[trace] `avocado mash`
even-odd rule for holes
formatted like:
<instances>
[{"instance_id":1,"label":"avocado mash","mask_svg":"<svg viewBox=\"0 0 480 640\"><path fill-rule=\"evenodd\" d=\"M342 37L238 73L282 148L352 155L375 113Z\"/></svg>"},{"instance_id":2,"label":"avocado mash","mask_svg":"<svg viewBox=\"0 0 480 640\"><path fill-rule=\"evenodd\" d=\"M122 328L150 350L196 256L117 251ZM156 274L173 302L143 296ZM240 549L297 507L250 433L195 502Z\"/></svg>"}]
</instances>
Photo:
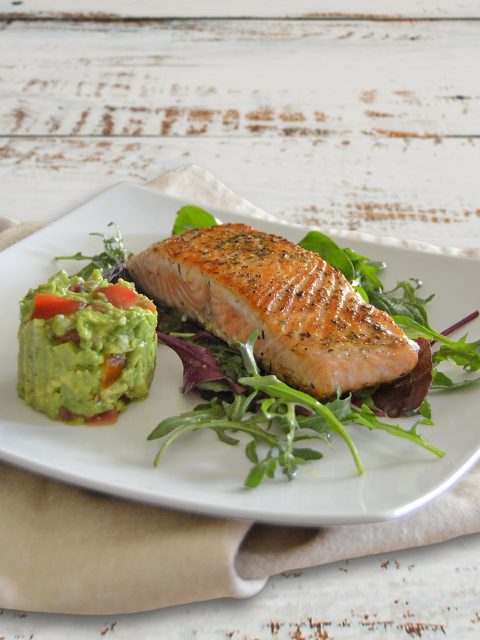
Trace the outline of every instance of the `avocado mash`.
<instances>
[{"instance_id":1,"label":"avocado mash","mask_svg":"<svg viewBox=\"0 0 480 640\"><path fill-rule=\"evenodd\" d=\"M37 288L30 290L20 303L21 321L19 332L18 387L19 396L35 409L45 413L53 419L73 423L105 424L114 422L129 401L146 397L154 374L157 347L156 328L157 315L155 305L146 297L137 293L131 283L122 280L110 285L96 270L88 281L78 276L70 277L62 270Z\"/></svg>"}]
</instances>

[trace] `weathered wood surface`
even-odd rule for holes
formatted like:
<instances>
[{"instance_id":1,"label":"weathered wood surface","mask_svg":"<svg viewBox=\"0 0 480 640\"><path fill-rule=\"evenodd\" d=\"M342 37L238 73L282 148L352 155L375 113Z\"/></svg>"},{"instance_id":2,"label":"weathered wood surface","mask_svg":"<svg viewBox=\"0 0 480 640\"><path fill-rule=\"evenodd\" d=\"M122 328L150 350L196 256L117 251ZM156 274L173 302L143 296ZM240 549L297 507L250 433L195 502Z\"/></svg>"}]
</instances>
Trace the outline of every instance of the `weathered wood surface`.
<instances>
[{"instance_id":1,"label":"weathered wood surface","mask_svg":"<svg viewBox=\"0 0 480 640\"><path fill-rule=\"evenodd\" d=\"M52 219L103 187L123 178L141 182L184 162L200 162L260 206L288 220L404 237L419 237L441 244L475 244L480 225L478 180L480 120L479 26L473 21L424 22L390 22L184 20L136 23L5 22L0 41L1 214L22 219Z\"/></svg>"},{"instance_id":2,"label":"weathered wood surface","mask_svg":"<svg viewBox=\"0 0 480 640\"><path fill-rule=\"evenodd\" d=\"M71 17L82 19L162 18L167 17L210 17L214 16L226 18L246 17L250 16L256 18L271 17L323 19L333 17L360 17L364 19L381 18L421 18L480 17L480 6L478 0L415 0L365 0L360 3L356 0L265 0L243 0L239 2L220 0L207 0L200 2L189 0L163 0L156 2L149 0L101 0L64 0L60 3L55 3L50 0L0 0L0 15L13 16L66 18Z\"/></svg>"},{"instance_id":3,"label":"weathered wood surface","mask_svg":"<svg viewBox=\"0 0 480 640\"><path fill-rule=\"evenodd\" d=\"M103 23L14 22L4 26L0 40L0 70L2 98L0 102L0 131L4 134L20 135L119 136L259 136L303 137L323 141L326 137L359 135L375 137L434 138L441 136L476 135L480 133L479 28L477 22L376 22L246 21L204 20L115 25L113 30Z\"/></svg>"},{"instance_id":4,"label":"weathered wood surface","mask_svg":"<svg viewBox=\"0 0 480 640\"><path fill-rule=\"evenodd\" d=\"M359 230L377 235L391 235L456 246L478 246L480 235L480 207L477 168L480 155L480 140L476 138L416 139L410 140L390 138L330 137L317 144L308 138L291 139L265 138L205 138L201 136L173 138L84 138L26 137L0 139L0 214L24 220L49 220L61 215L98 191L122 180L143 182L179 165L193 162L205 165L231 187L258 205L285 220L341 229Z\"/></svg>"}]
</instances>

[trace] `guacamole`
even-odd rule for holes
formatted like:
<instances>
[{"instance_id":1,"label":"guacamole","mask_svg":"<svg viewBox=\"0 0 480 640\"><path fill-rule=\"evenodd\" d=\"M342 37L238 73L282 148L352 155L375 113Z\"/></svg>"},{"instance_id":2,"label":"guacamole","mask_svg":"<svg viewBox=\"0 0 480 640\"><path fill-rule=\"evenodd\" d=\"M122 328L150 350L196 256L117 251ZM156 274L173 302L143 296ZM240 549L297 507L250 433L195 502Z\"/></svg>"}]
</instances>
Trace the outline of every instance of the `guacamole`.
<instances>
[{"instance_id":1,"label":"guacamole","mask_svg":"<svg viewBox=\"0 0 480 640\"><path fill-rule=\"evenodd\" d=\"M155 305L146 297L137 293L131 283L120 280L115 284L109 284L96 270L88 281L78 276L70 277L62 270L36 289L31 289L20 303L21 319L19 330L18 393L29 405L53 419L71 423L105 424L114 422L130 400L146 398L154 375L157 348L156 327L157 317Z\"/></svg>"}]
</instances>

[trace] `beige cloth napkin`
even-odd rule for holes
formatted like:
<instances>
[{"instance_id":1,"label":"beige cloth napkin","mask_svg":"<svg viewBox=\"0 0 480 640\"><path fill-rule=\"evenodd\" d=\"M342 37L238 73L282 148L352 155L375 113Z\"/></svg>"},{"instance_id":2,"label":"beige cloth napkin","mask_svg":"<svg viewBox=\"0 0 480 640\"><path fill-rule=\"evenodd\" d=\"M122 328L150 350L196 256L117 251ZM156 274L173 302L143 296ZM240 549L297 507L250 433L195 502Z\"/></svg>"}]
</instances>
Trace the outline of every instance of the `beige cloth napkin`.
<instances>
[{"instance_id":1,"label":"beige cloth napkin","mask_svg":"<svg viewBox=\"0 0 480 640\"><path fill-rule=\"evenodd\" d=\"M143 611L178 604L227 596L246 597L258 593L270 576L286 570L304 568L339 560L440 542L458 536L480 531L480 467L476 468L451 490L426 507L403 519L371 525L341 526L315 529L274 526L191 515L108 497L53 481L0 463L0 607L33 611L86 614L113 614ZM149 187L206 205L262 217L267 215L231 191L201 167L191 165L168 173L150 183ZM8 225L0 236L0 249L33 231L38 225Z\"/></svg>"}]
</instances>

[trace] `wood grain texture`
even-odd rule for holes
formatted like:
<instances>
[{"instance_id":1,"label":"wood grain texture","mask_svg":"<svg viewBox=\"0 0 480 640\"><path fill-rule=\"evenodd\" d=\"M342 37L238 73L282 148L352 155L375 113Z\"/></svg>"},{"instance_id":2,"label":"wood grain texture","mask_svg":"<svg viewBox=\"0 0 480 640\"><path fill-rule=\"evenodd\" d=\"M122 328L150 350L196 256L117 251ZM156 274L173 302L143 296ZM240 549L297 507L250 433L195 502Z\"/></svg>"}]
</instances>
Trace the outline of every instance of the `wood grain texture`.
<instances>
[{"instance_id":1,"label":"wood grain texture","mask_svg":"<svg viewBox=\"0 0 480 640\"><path fill-rule=\"evenodd\" d=\"M352 16L370 19L377 17L388 18L408 17L415 18L478 17L480 13L479 0L458 0L454 3L449 0L397 0L386 2L382 0L364 0L361 4L356 0L276 0L272 2L268 0L245 0L241 2L226 2L222 0L208 0L194 3L190 0L163 0L159 3L148 0L137 0L133 2L125 0L64 0L56 5L50 0L0 0L0 15L34 17L110 19L138 18L191 17L270 17L325 19L323 18Z\"/></svg>"},{"instance_id":2,"label":"wood grain texture","mask_svg":"<svg viewBox=\"0 0 480 640\"><path fill-rule=\"evenodd\" d=\"M358 136L347 139L329 137L320 142L308 139L248 138L190 138L56 138L52 137L12 138L0 141L0 188L1 214L24 220L46 220L55 218L102 189L122 180L143 182L177 166L194 162L204 165L231 187L261 207L285 220L338 229L359 230L370 233L417 239L454 246L476 246L480 237L480 207L477 171L480 147L480 139L447 138L439 142L433 139L377 138Z\"/></svg>"},{"instance_id":3,"label":"wood grain texture","mask_svg":"<svg viewBox=\"0 0 480 640\"><path fill-rule=\"evenodd\" d=\"M475 22L409 22L393 23L281 21L206 21L133 24L116 24L114 29L98 23L15 22L5 26L0 39L0 132L5 135L126 136L271 137L325 139L332 136L362 135L377 138L432 138L480 134L479 28Z\"/></svg>"}]
</instances>

